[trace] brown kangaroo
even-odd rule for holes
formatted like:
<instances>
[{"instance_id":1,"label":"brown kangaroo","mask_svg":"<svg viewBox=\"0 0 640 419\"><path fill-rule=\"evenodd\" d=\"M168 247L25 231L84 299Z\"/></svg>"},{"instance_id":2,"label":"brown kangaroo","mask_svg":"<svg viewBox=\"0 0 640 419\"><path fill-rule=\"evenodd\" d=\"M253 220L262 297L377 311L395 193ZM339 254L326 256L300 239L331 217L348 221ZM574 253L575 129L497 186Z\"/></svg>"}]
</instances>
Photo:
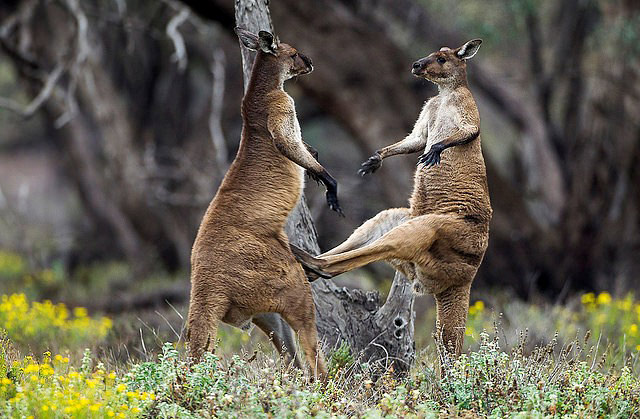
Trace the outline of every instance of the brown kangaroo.
<instances>
[{"instance_id":1,"label":"brown kangaroo","mask_svg":"<svg viewBox=\"0 0 640 419\"><path fill-rule=\"evenodd\" d=\"M318 348L314 303L310 286L300 265L292 254L284 228L287 217L300 199L304 182L303 167L311 177L324 183L327 189L326 197L330 208L341 213L337 198L337 183L315 159L302 140L293 100L283 89L284 80L312 72L312 61L289 45L275 41L272 34L262 30L258 36L246 30L235 28L240 40L247 48L258 51L247 90L242 102L243 129L239 150L218 191L205 213L192 249L191 294L188 322L191 358L196 362L205 351L214 349L218 322L222 321L243 328L252 321L268 335L273 332L277 338L281 334L263 313L278 313L297 333L314 377L325 376L326 370L322 355ZM281 343L294 342L290 336L284 336L284 341L276 341L278 349L282 351Z\"/></svg>"},{"instance_id":2,"label":"brown kangaroo","mask_svg":"<svg viewBox=\"0 0 640 419\"><path fill-rule=\"evenodd\" d=\"M437 84L440 93L426 102L411 133L401 141L379 150L362 165L359 173L363 175L376 171L381 165L383 159L391 156L426 151L419 159L409 208L397 208L383 211L359 227L345 242L316 258L294 248L296 255L307 268L312 267L334 276L378 260L386 260L398 270L414 281L414 287L419 291L434 294L437 307L437 334L445 344L453 346L456 355L461 352L468 309L470 288L488 244L489 224L492 214L479 133L479 114L466 80L466 60L475 55L482 41L478 39L470 41L457 49L443 48L413 63L413 74Z\"/></svg>"}]
</instances>

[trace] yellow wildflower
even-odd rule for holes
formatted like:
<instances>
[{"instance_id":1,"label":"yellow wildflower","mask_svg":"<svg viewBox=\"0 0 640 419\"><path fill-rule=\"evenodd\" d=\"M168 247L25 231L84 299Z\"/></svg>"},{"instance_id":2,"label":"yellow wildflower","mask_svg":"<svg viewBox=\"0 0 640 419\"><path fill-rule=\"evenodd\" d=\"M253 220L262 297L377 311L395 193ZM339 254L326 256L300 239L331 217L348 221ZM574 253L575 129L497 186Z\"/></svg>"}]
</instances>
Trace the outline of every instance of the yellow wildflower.
<instances>
[{"instance_id":1,"label":"yellow wildflower","mask_svg":"<svg viewBox=\"0 0 640 419\"><path fill-rule=\"evenodd\" d=\"M88 316L88 312L86 308L82 307L77 307L73 309L73 315L77 318L87 317Z\"/></svg>"},{"instance_id":2,"label":"yellow wildflower","mask_svg":"<svg viewBox=\"0 0 640 419\"><path fill-rule=\"evenodd\" d=\"M612 298L610 294L608 292L604 291L599 294L597 298L597 303L603 305L607 305L611 303Z\"/></svg>"},{"instance_id":3,"label":"yellow wildflower","mask_svg":"<svg viewBox=\"0 0 640 419\"><path fill-rule=\"evenodd\" d=\"M24 370L25 373L27 374L34 373L39 371L40 367L38 364L29 364Z\"/></svg>"},{"instance_id":4,"label":"yellow wildflower","mask_svg":"<svg viewBox=\"0 0 640 419\"><path fill-rule=\"evenodd\" d=\"M583 295L582 294L581 301L583 304L587 304L595 302L595 297L594 293L591 292Z\"/></svg>"}]
</instances>

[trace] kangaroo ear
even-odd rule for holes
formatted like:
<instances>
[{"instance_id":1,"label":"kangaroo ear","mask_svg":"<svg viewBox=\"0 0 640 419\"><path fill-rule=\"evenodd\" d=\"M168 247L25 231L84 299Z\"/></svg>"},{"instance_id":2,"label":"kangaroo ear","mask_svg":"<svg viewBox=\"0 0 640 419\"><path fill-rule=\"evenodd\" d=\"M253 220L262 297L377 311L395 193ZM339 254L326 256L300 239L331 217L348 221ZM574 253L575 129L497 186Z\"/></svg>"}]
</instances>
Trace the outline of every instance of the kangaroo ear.
<instances>
[{"instance_id":1,"label":"kangaroo ear","mask_svg":"<svg viewBox=\"0 0 640 419\"><path fill-rule=\"evenodd\" d=\"M234 31L235 31L238 37L242 43L245 47L251 50L258 50L259 47L258 38L256 35L249 31L239 27L235 27Z\"/></svg>"},{"instance_id":2,"label":"kangaroo ear","mask_svg":"<svg viewBox=\"0 0 640 419\"><path fill-rule=\"evenodd\" d=\"M259 49L264 52L274 55L276 54L277 45L274 38L274 35L269 32L265 31L260 31L258 35L258 39Z\"/></svg>"},{"instance_id":3,"label":"kangaroo ear","mask_svg":"<svg viewBox=\"0 0 640 419\"><path fill-rule=\"evenodd\" d=\"M475 39L467 42L457 50L456 55L460 58L466 60L472 58L477 52L479 48L482 43L482 39Z\"/></svg>"}]
</instances>

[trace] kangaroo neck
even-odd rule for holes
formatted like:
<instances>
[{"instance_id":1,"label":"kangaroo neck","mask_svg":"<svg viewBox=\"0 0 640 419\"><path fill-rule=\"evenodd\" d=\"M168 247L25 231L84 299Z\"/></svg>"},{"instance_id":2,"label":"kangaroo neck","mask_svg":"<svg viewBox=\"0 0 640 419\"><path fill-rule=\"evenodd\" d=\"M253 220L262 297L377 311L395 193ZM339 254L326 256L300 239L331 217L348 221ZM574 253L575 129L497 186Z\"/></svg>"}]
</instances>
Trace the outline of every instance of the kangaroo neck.
<instances>
[{"instance_id":1,"label":"kangaroo neck","mask_svg":"<svg viewBox=\"0 0 640 419\"><path fill-rule=\"evenodd\" d=\"M466 73L466 70L462 70L462 73L457 75L453 80L445 80L437 82L438 90L440 95L445 95L451 93L456 90L463 88L468 90L468 85Z\"/></svg>"},{"instance_id":2,"label":"kangaroo neck","mask_svg":"<svg viewBox=\"0 0 640 419\"><path fill-rule=\"evenodd\" d=\"M266 56L267 54L262 52L258 52L252 68L251 76L243 102L243 106L247 102L260 102L265 98L266 94L274 90L283 90L284 78L276 60Z\"/></svg>"}]
</instances>

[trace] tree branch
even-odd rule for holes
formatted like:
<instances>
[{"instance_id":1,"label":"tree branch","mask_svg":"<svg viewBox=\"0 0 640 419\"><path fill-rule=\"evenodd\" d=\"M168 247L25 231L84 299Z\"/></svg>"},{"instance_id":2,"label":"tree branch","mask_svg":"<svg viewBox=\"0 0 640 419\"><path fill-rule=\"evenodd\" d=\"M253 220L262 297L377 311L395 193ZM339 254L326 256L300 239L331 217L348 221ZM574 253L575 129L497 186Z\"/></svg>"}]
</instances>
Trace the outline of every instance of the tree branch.
<instances>
[{"instance_id":1,"label":"tree branch","mask_svg":"<svg viewBox=\"0 0 640 419\"><path fill-rule=\"evenodd\" d=\"M178 29L179 26L187 20L190 14L189 9L183 7L168 23L166 29L167 34L172 41L176 52L170 57L173 61L178 63L178 68L181 73L186 69L187 63L187 54L184 40Z\"/></svg>"}]
</instances>

